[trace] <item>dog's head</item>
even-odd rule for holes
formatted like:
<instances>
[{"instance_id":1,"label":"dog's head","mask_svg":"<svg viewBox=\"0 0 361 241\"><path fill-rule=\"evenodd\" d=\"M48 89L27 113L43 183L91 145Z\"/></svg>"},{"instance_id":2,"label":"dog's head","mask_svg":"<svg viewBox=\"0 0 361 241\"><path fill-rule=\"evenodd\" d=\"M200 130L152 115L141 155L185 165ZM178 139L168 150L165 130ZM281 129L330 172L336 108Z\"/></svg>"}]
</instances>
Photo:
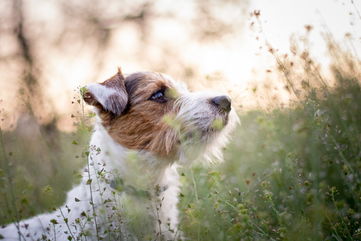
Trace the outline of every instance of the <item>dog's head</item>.
<instances>
[{"instance_id":1,"label":"dog's head","mask_svg":"<svg viewBox=\"0 0 361 241\"><path fill-rule=\"evenodd\" d=\"M209 160L214 155L217 159L221 158L221 148L226 144L228 134L238 119L231 107L231 101L229 97L224 95L207 94L198 92L194 93L189 92L182 84L163 74L152 72L138 72L124 77L120 70L117 74L102 83L88 85L83 95L85 102L96 107L97 113L103 126L114 141L129 149L149 152L157 157L171 160L180 159L193 159L198 157L200 153L204 153Z\"/></svg>"}]
</instances>

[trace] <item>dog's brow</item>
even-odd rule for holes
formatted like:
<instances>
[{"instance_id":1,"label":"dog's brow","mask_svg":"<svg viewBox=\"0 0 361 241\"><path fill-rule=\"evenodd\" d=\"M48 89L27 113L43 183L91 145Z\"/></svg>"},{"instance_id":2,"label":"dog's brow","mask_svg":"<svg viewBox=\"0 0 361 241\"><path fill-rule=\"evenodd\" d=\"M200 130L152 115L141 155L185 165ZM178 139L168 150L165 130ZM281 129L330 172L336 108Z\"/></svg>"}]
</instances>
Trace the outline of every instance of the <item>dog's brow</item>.
<instances>
[{"instance_id":1,"label":"dog's brow","mask_svg":"<svg viewBox=\"0 0 361 241\"><path fill-rule=\"evenodd\" d=\"M125 83L126 89L130 97L131 96L132 96L138 92L140 92L136 90L140 90L142 92L149 92L150 94L161 89L165 89L171 87L168 82L161 74L157 73L140 72L128 76L125 81Z\"/></svg>"},{"instance_id":2,"label":"dog's brow","mask_svg":"<svg viewBox=\"0 0 361 241\"><path fill-rule=\"evenodd\" d=\"M131 96L136 90L138 87L140 81L144 79L144 76L139 76L135 74L131 74L133 75L128 76L125 81L125 85L127 93Z\"/></svg>"}]
</instances>

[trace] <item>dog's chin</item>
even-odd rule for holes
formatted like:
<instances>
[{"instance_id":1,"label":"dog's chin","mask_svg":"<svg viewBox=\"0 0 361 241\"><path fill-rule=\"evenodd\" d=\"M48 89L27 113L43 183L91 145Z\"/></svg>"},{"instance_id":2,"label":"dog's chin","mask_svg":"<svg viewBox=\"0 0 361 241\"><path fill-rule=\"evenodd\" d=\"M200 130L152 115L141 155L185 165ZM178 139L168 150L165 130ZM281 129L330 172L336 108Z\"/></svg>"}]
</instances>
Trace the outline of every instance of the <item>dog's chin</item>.
<instances>
[{"instance_id":1,"label":"dog's chin","mask_svg":"<svg viewBox=\"0 0 361 241\"><path fill-rule=\"evenodd\" d=\"M213 118L209 121L208 121L207 125L200 125L199 129L201 132L203 137L204 136L216 136L219 134L228 126L229 122L229 118L228 114L224 114L222 115L218 115Z\"/></svg>"},{"instance_id":2,"label":"dog's chin","mask_svg":"<svg viewBox=\"0 0 361 241\"><path fill-rule=\"evenodd\" d=\"M183 137L181 143L181 153L183 156L181 162L186 161L190 161L201 158L207 152L211 149L213 149L214 143L221 139L220 141L219 148L223 147L225 141L224 140L228 134L228 127L232 124L229 120L229 116L225 114L221 116L218 114L213 117L195 124L192 129L190 129L182 135ZM209 156L214 156L211 152ZM216 159L220 159L217 156ZM209 159L208 157L205 159Z\"/></svg>"}]
</instances>

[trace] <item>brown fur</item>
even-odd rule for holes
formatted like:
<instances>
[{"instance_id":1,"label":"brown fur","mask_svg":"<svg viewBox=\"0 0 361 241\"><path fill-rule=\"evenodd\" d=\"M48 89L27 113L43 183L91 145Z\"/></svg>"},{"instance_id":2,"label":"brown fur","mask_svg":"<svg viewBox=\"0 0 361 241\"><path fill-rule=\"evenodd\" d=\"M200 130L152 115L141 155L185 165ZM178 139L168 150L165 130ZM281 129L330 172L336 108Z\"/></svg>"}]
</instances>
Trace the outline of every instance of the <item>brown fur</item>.
<instances>
[{"instance_id":1,"label":"brown fur","mask_svg":"<svg viewBox=\"0 0 361 241\"><path fill-rule=\"evenodd\" d=\"M122 79L128 96L128 101L126 109L122 114L117 116L113 113L100 108L100 116L103 125L114 140L125 147L130 149L150 151L162 158L171 158L176 154L177 150L176 146L177 142L177 132L163 120L164 115L172 113L174 110L173 106L175 101L172 97L168 96L166 103L159 103L148 99L154 94L161 89L172 89L171 83L164 78L161 74L155 73L137 73ZM111 87L115 82L120 80L119 73L101 84ZM87 102L98 107L95 103Z\"/></svg>"}]
</instances>

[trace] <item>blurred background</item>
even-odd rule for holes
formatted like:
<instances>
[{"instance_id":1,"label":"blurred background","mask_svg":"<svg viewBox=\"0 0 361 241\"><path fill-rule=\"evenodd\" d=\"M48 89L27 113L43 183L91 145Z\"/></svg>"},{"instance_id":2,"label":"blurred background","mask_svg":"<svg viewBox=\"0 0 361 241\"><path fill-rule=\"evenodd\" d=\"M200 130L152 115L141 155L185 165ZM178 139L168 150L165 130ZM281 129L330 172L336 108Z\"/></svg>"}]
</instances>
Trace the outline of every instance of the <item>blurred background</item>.
<instances>
[{"instance_id":1,"label":"blurred background","mask_svg":"<svg viewBox=\"0 0 361 241\"><path fill-rule=\"evenodd\" d=\"M144 70L161 71L187 83L193 89L202 89L206 86L224 91L234 91L233 96L246 107L257 105L257 100L248 98L247 88L262 80L276 78L267 70L275 64L274 56L268 51L271 47L280 54L292 54L291 46L296 41L300 48L312 48L312 54L323 66L325 72L330 61L324 34L332 34L337 41L347 38L343 47L355 54L361 48L357 29L361 28L357 9L359 2L325 0L292 2L284 0L263 1L229 0L225 1L207 0L174 2L166 1L95 1L91 4L87 1L39 1L3 0L1 4L0 69L1 73L0 94L4 110L8 115L3 124L5 129L13 129L24 112L35 117L37 122L44 124L52 123L62 130L73 130L70 115L74 109L70 102L75 90L86 83L91 82L102 81L112 75L120 65L126 73Z\"/></svg>"},{"instance_id":2,"label":"blurred background","mask_svg":"<svg viewBox=\"0 0 361 241\"><path fill-rule=\"evenodd\" d=\"M217 167L195 167L193 171L185 170L183 197L181 204L183 230L192 240L287 239L296 240L300 232L306 232L314 240L360 239L361 161L360 106L361 2L357 0L312 0L298 1L276 0L188 0L181 1L111 0L106 1L26 0L1 0L0 5L0 115L1 119L0 220L2 224L46 210L61 204L65 193L77 179L79 169L84 162L84 154L90 133L90 117L79 96L79 88L90 82L101 82L114 74L119 65L125 73L147 70L164 72L187 84L191 90L212 89L228 93L243 122L226 154L226 162ZM213 207L221 213L215 216L203 207ZM251 182L257 183L251 188L258 191L251 195L248 191ZM256 206L251 209L247 206L251 202Z\"/></svg>"}]
</instances>

